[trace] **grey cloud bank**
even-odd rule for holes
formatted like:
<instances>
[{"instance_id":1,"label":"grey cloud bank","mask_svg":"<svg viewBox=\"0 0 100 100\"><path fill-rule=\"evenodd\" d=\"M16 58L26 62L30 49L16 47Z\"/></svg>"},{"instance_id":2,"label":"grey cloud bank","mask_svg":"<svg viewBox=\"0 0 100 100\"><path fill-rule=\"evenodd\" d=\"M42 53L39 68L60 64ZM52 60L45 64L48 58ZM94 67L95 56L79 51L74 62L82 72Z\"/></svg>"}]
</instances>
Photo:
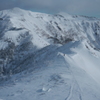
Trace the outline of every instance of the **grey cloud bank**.
<instances>
[{"instance_id":1,"label":"grey cloud bank","mask_svg":"<svg viewBox=\"0 0 100 100\"><path fill-rule=\"evenodd\" d=\"M15 7L19 7L24 9L28 9L30 10L43 12L46 13L44 12L48 13L52 13L65 12L78 15L86 15L90 16L99 17L100 19L100 0L0 0L0 10L9 9Z\"/></svg>"}]
</instances>

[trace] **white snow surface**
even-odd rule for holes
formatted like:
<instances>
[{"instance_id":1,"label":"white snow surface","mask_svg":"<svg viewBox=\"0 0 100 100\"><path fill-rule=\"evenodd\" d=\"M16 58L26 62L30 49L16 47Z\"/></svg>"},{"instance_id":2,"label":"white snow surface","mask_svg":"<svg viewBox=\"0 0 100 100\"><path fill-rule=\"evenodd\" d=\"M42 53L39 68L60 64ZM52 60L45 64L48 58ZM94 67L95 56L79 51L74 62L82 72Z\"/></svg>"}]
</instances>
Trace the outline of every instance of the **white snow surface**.
<instances>
[{"instance_id":1,"label":"white snow surface","mask_svg":"<svg viewBox=\"0 0 100 100\"><path fill-rule=\"evenodd\" d=\"M5 68L4 71L0 77L0 100L100 100L100 19L93 18L80 16L74 16L64 13L60 13L55 15L51 15L23 10L19 8L13 8L15 9L5 10L0 12L0 18L3 18L0 21L0 66L3 66Z\"/></svg>"}]
</instances>

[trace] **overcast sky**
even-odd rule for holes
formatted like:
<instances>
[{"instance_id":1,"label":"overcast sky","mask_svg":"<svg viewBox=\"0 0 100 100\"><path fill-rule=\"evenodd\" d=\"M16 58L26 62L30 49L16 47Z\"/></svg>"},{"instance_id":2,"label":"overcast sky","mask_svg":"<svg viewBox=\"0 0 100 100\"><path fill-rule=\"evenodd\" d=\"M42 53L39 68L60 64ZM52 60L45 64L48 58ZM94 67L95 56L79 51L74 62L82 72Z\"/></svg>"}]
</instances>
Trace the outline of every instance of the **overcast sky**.
<instances>
[{"instance_id":1,"label":"overcast sky","mask_svg":"<svg viewBox=\"0 0 100 100\"><path fill-rule=\"evenodd\" d=\"M71 14L82 15L86 15L90 16L99 17L100 19L100 0L0 0L0 10L9 9L9 8L18 7L25 9L29 9L29 10L42 12L47 13L51 13L66 12Z\"/></svg>"}]
</instances>

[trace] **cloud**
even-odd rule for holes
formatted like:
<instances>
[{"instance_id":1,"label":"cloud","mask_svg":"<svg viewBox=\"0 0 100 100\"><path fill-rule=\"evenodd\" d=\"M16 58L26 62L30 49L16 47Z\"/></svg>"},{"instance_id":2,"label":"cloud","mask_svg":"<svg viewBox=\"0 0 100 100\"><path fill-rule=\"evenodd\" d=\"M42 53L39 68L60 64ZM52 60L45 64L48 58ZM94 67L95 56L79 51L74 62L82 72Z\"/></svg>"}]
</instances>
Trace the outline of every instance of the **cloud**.
<instances>
[{"instance_id":1,"label":"cloud","mask_svg":"<svg viewBox=\"0 0 100 100\"><path fill-rule=\"evenodd\" d=\"M0 10L7 9L15 7L19 7L25 9L33 10L34 11L38 11L52 13L56 13L61 12L61 11L70 13L75 14L87 15L94 16L99 16L100 18L100 10L99 10L100 8L99 3L100 5L100 0L0 0Z\"/></svg>"}]
</instances>

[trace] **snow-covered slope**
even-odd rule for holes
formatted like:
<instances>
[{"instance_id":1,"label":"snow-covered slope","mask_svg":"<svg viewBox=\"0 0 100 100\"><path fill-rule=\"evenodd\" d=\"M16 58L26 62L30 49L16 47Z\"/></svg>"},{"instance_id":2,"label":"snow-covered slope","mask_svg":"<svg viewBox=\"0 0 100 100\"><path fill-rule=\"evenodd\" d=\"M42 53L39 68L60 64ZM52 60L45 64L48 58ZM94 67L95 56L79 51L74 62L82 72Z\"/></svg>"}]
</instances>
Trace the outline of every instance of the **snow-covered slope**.
<instances>
[{"instance_id":1,"label":"snow-covered slope","mask_svg":"<svg viewBox=\"0 0 100 100\"><path fill-rule=\"evenodd\" d=\"M100 66L99 68L100 62L100 19L90 17L78 16L73 16L65 13L61 13L54 15L39 13L28 11L23 10L19 8L15 8L10 10L0 11L0 76L0 99L3 100L60 100L100 100Z\"/></svg>"}]
</instances>

